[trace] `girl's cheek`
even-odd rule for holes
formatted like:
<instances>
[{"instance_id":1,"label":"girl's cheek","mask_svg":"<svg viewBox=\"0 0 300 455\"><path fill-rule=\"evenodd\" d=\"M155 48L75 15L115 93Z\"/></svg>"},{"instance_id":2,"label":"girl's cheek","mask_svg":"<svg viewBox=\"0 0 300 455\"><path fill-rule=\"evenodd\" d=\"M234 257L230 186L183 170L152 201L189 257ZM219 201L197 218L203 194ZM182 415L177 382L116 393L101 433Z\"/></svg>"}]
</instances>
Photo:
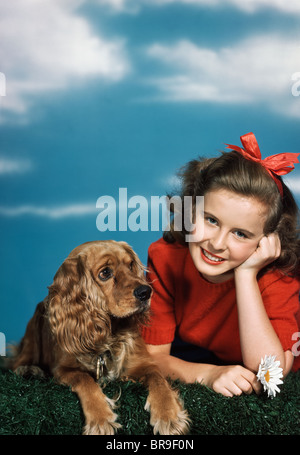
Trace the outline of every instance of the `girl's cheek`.
<instances>
[{"instance_id":1,"label":"girl's cheek","mask_svg":"<svg viewBox=\"0 0 300 455\"><path fill-rule=\"evenodd\" d=\"M194 223L194 227L192 231L191 235L189 235L188 240L190 243L198 243L203 242L203 241L208 239L209 237L209 232L208 234L207 229L204 225L202 220L198 221L199 222Z\"/></svg>"},{"instance_id":2,"label":"girl's cheek","mask_svg":"<svg viewBox=\"0 0 300 455\"><path fill-rule=\"evenodd\" d=\"M210 240L214 235L214 231L213 227L209 226L205 223L201 225L202 232L202 236L201 240L204 241ZM199 231L200 233L200 228Z\"/></svg>"},{"instance_id":3,"label":"girl's cheek","mask_svg":"<svg viewBox=\"0 0 300 455\"><path fill-rule=\"evenodd\" d=\"M252 246L248 246L241 248L236 248L235 250L235 254L233 255L235 260L240 262L241 263L245 261L247 259L253 254L256 249L256 245L250 245Z\"/></svg>"}]
</instances>

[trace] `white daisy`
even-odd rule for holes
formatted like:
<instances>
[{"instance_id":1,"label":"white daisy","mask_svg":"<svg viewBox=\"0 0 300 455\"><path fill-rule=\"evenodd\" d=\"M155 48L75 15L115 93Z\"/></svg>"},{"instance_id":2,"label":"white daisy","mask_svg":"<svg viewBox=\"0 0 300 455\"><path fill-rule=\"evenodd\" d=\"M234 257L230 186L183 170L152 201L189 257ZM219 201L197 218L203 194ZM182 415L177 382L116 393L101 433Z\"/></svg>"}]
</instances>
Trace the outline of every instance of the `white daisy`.
<instances>
[{"instance_id":1,"label":"white daisy","mask_svg":"<svg viewBox=\"0 0 300 455\"><path fill-rule=\"evenodd\" d=\"M280 365L280 361L275 361L276 356L267 356L267 354L263 360L262 358L257 375L258 380L262 383L264 389L268 394L272 398L276 396L276 392L280 392L278 385L283 384L283 382L281 379L283 376L283 371Z\"/></svg>"}]
</instances>

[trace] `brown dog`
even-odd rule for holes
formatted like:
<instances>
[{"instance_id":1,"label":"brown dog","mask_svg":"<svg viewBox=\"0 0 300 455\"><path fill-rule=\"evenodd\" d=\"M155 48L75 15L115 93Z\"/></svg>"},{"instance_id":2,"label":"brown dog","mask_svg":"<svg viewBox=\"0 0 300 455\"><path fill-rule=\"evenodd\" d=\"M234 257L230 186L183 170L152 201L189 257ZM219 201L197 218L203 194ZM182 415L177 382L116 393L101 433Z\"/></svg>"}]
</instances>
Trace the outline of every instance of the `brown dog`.
<instances>
[{"instance_id":1,"label":"brown dog","mask_svg":"<svg viewBox=\"0 0 300 455\"><path fill-rule=\"evenodd\" d=\"M154 433L167 434L183 434L187 432L189 419L176 392L171 388L150 356L139 333L139 326L144 323L149 313L149 304L152 291L144 276L144 268L133 250L125 242L105 241L96 241L83 244L73 250L57 271L47 297L37 307L34 315L29 322L13 365L13 370L22 375L33 373L42 369L53 375L60 383L71 386L73 391L78 393L86 420L84 434L112 434L121 425L116 422L117 416L113 411L114 401L106 397L97 381L101 382L104 377L111 379L126 377L140 380L150 389L145 408L151 411L150 423L154 426Z\"/></svg>"}]
</instances>

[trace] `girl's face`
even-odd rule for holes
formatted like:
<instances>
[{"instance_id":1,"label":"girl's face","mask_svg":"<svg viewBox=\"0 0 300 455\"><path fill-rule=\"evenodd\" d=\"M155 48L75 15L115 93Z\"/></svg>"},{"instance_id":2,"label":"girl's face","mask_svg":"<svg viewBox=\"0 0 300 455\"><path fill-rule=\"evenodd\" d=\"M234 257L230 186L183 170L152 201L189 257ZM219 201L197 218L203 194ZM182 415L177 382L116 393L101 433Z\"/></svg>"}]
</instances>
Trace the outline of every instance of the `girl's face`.
<instances>
[{"instance_id":1,"label":"girl's face","mask_svg":"<svg viewBox=\"0 0 300 455\"><path fill-rule=\"evenodd\" d=\"M222 282L232 278L235 268L242 264L256 249L261 239L264 235L264 226L266 219L266 206L253 197L245 197L230 191L223 189L206 192L204 199L204 212L200 215L204 217L204 230L199 241L189 243L190 254L197 269L208 281L216 283Z\"/></svg>"}]
</instances>

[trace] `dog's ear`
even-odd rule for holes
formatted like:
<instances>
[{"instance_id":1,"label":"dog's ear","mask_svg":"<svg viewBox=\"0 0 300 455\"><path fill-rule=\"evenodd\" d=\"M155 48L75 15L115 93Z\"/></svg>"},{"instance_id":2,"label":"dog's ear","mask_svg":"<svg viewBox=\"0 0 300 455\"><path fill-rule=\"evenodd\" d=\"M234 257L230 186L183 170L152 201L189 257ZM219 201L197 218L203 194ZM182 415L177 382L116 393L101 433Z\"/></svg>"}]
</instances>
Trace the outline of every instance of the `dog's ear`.
<instances>
[{"instance_id":1,"label":"dog's ear","mask_svg":"<svg viewBox=\"0 0 300 455\"><path fill-rule=\"evenodd\" d=\"M78 284L80 280L83 275L84 269L83 258L78 256L71 258L67 258L59 268L54 277L52 285L49 287L49 291L58 293L62 296L69 293L71 288Z\"/></svg>"},{"instance_id":2,"label":"dog's ear","mask_svg":"<svg viewBox=\"0 0 300 455\"><path fill-rule=\"evenodd\" d=\"M66 259L57 272L55 276L52 284L49 288L48 305L48 314L51 330L61 348L71 354L78 355L96 352L99 347L107 337L110 330L110 320L107 314L105 298L100 289L95 283L90 273L86 268L85 256L78 256Z\"/></svg>"},{"instance_id":3,"label":"dog's ear","mask_svg":"<svg viewBox=\"0 0 300 455\"><path fill-rule=\"evenodd\" d=\"M123 247L127 253L131 256L137 267L139 275L142 277L147 270L147 269L142 263L138 256L131 246L127 243L122 241L120 242L119 242Z\"/></svg>"}]
</instances>

